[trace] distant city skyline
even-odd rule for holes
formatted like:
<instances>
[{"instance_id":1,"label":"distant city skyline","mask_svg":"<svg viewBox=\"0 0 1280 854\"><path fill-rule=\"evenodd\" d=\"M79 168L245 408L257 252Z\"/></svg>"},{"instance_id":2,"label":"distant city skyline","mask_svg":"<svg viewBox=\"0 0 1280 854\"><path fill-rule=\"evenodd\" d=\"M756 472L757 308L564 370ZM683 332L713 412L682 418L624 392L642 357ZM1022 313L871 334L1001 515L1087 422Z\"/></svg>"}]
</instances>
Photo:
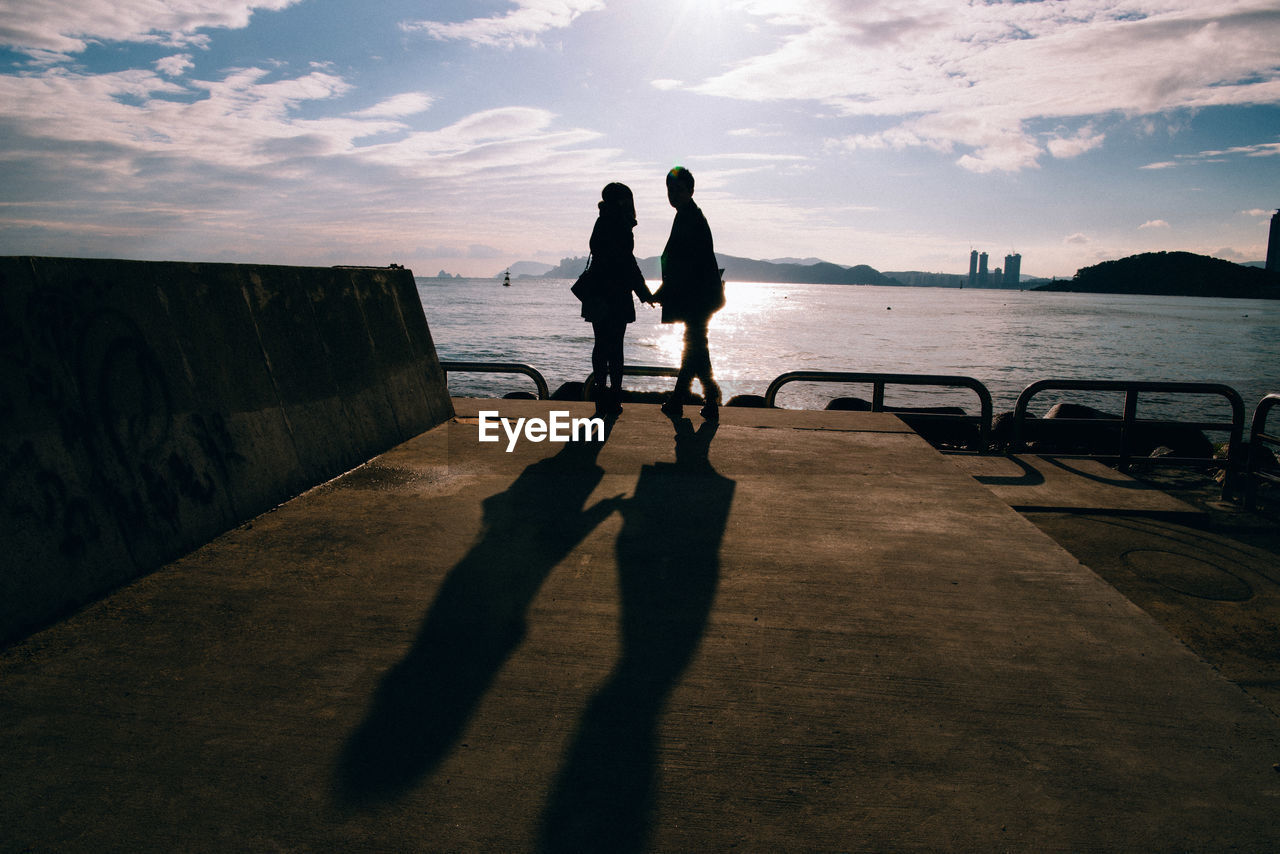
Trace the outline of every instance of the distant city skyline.
<instances>
[{"instance_id":1,"label":"distant city skyline","mask_svg":"<svg viewBox=\"0 0 1280 854\"><path fill-rule=\"evenodd\" d=\"M971 288L1006 287L1011 283L1014 287L1021 283L1021 254L1011 253L1005 256L1003 267L998 267L993 270L989 269L989 253L971 250L969 269L966 286Z\"/></svg>"},{"instance_id":2,"label":"distant city skyline","mask_svg":"<svg viewBox=\"0 0 1280 854\"><path fill-rule=\"evenodd\" d=\"M676 163L691 169L719 251L744 258L817 257L846 266L960 272L969 248L1022 255L1026 275L1064 277L1100 261L1151 251L1188 251L1240 262L1263 261L1280 178L1280 11L1272 0L1075 0L1016 2L765 0L388 0L373 5L346 0L0 0L0 253L305 264L402 264L428 276L439 270L484 277L521 259L549 263L585 252L602 185L628 182L637 201L636 254L660 254L671 223L662 177Z\"/></svg>"}]
</instances>

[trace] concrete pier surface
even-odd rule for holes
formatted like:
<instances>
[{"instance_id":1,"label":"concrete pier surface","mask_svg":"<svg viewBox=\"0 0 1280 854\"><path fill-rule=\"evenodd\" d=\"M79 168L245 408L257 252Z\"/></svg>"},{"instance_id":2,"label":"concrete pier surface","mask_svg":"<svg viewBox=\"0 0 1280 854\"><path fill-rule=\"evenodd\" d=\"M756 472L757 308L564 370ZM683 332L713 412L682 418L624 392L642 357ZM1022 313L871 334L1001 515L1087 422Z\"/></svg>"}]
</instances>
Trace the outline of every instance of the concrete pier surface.
<instances>
[{"instance_id":1,"label":"concrete pier surface","mask_svg":"<svg viewBox=\"0 0 1280 854\"><path fill-rule=\"evenodd\" d=\"M1280 849L1280 720L1025 516L1001 489L1040 488L1025 504L1046 513L1069 505L1030 461L1007 472L942 456L890 414L724 409L720 425L705 424L692 406L676 424L651 405L629 405L604 443L477 442L481 409L508 416L590 415L589 403L456 400L453 419L219 537L204 547L0 653L0 851L1263 851ZM1184 510L1142 493L1147 518Z\"/></svg>"}]
</instances>

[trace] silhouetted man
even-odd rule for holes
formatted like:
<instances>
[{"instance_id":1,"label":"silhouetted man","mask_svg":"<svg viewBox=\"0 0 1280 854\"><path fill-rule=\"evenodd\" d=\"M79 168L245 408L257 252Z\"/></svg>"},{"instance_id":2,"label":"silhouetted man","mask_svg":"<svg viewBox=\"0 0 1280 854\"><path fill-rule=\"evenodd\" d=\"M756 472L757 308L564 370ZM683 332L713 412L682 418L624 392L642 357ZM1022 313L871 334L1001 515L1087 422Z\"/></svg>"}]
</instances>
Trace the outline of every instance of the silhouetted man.
<instances>
[{"instance_id":1,"label":"silhouetted man","mask_svg":"<svg viewBox=\"0 0 1280 854\"><path fill-rule=\"evenodd\" d=\"M666 183L669 202L676 211L670 235L661 259L662 285L655 297L662 305L662 323L685 322L682 362L673 394L661 409L670 417L679 418L695 377L700 381L706 402L700 413L707 420L717 420L720 391L713 378L708 346L707 331L711 316L724 305L723 283L714 253L711 231L701 210L693 201L694 178L687 169L677 166L668 173Z\"/></svg>"}]
</instances>

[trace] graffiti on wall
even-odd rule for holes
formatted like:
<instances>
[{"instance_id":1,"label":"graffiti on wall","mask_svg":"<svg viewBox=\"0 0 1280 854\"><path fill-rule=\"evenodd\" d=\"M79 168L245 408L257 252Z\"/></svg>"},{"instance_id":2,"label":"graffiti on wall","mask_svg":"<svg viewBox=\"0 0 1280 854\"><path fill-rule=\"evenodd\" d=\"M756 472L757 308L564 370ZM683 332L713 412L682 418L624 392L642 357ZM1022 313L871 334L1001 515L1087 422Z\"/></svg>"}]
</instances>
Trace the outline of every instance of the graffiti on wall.
<instances>
[{"instance_id":1,"label":"graffiti on wall","mask_svg":"<svg viewBox=\"0 0 1280 854\"><path fill-rule=\"evenodd\" d=\"M243 464L223 414L211 411L178 412L171 377L143 327L118 306L123 301L112 283L80 279L66 286L9 289L0 309L0 367L13 394L0 404L0 454L0 510L26 538L45 537L66 560L77 561L118 538L137 570L150 569L183 547L185 516L234 512L227 487L235 466Z\"/></svg>"}]
</instances>

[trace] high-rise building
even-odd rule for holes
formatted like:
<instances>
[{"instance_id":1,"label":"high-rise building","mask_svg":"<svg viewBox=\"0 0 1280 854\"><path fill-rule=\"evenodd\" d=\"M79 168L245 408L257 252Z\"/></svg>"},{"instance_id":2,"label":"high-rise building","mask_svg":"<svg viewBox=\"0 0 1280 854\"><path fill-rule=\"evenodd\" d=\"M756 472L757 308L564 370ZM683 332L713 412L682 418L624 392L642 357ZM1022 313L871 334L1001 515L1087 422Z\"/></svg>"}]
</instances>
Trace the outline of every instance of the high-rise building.
<instances>
[{"instance_id":1,"label":"high-rise building","mask_svg":"<svg viewBox=\"0 0 1280 854\"><path fill-rule=\"evenodd\" d=\"M969 270L966 287L991 288L1021 288L1021 254L1013 253L1005 256L1003 268L996 267L992 273L988 270L989 258L988 253L971 250Z\"/></svg>"},{"instance_id":2,"label":"high-rise building","mask_svg":"<svg viewBox=\"0 0 1280 854\"><path fill-rule=\"evenodd\" d=\"M1280 272L1280 208L1271 219L1267 254L1265 267L1267 271Z\"/></svg>"},{"instance_id":3,"label":"high-rise building","mask_svg":"<svg viewBox=\"0 0 1280 854\"><path fill-rule=\"evenodd\" d=\"M1003 283L1005 287L1016 288L1020 287L1021 280L1020 275L1020 267L1021 255L1016 253L1005 256L1004 263L1004 276Z\"/></svg>"}]
</instances>

